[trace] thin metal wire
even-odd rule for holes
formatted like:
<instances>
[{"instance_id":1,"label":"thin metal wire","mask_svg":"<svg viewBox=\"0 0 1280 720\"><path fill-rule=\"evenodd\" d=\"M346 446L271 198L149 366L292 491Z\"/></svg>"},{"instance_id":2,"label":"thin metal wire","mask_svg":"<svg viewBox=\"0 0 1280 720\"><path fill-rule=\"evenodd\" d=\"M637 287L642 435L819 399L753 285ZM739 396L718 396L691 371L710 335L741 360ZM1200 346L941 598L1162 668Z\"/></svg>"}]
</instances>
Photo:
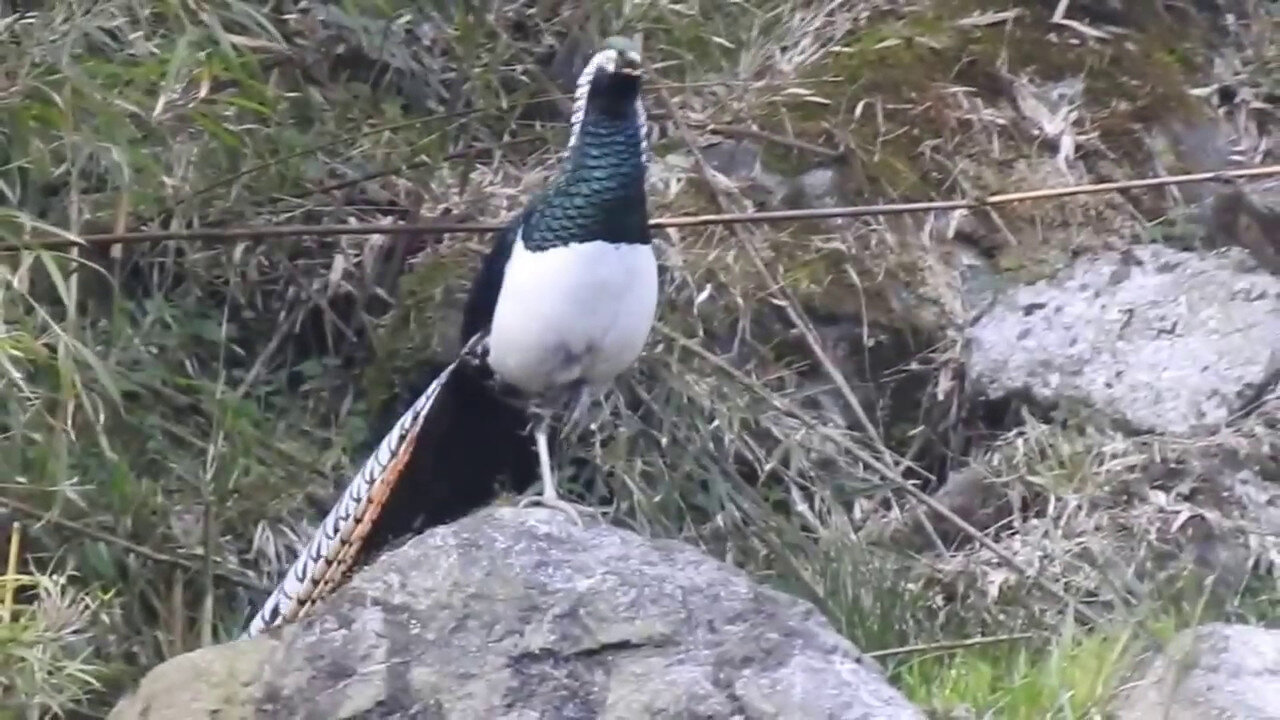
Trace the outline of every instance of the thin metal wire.
<instances>
[{"instance_id":1,"label":"thin metal wire","mask_svg":"<svg viewBox=\"0 0 1280 720\"><path fill-rule=\"evenodd\" d=\"M1022 202L1202 182L1227 182L1245 178L1280 176L1280 165L1264 166L1024 191L994 195L982 198L737 213L665 216L651 220L650 228L682 227L747 223L781 223L817 219L903 214L944 210L980 209ZM263 241L291 237L329 237L359 235L440 235L464 233L492 233L504 228L505 223L488 222L470 223L435 222L431 223L391 223L287 225L90 234L77 238L68 232L24 243L6 243L0 246L0 253L26 249L45 249L80 245L101 246L148 243L176 240L219 242Z\"/></svg>"}]
</instances>

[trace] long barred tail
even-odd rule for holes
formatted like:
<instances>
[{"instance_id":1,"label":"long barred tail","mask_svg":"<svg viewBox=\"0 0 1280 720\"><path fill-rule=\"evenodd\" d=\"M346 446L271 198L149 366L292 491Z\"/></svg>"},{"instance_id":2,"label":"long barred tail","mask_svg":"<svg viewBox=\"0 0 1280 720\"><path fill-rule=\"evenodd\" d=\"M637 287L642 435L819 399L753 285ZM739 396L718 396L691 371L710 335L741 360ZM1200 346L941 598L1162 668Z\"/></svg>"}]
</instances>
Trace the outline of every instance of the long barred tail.
<instances>
[{"instance_id":1,"label":"long barred tail","mask_svg":"<svg viewBox=\"0 0 1280 720\"><path fill-rule=\"evenodd\" d=\"M409 406L384 436L321 524L311 541L250 623L243 637L251 637L280 624L296 620L343 583L354 567L401 538L456 519L492 501L501 487L523 494L536 480L536 453L527 432L529 419L525 409L497 396L485 371L461 360L447 366Z\"/></svg>"},{"instance_id":2,"label":"long barred tail","mask_svg":"<svg viewBox=\"0 0 1280 720\"><path fill-rule=\"evenodd\" d=\"M356 556L401 476L425 423L440 421L444 416L437 401L459 364L455 361L447 367L400 417L349 484L338 501L331 509L305 550L295 561L279 585L268 598L249 625L243 637L251 637L280 623L293 621L308 611L313 604L333 590L351 568Z\"/></svg>"}]
</instances>

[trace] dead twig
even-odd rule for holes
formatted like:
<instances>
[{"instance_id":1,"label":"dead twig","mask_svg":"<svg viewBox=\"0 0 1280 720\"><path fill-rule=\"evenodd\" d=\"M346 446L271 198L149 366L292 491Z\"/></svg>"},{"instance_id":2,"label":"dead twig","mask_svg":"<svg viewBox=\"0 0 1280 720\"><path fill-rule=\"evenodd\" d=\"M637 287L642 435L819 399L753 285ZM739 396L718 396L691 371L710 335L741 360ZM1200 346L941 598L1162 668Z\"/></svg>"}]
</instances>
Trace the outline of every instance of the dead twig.
<instances>
[{"instance_id":1,"label":"dead twig","mask_svg":"<svg viewBox=\"0 0 1280 720\"><path fill-rule=\"evenodd\" d=\"M1036 633L1016 633L1007 635L978 637L967 639L905 646L863 653L868 657L873 658L890 657L907 654L945 652L987 645L1013 642L1036 638Z\"/></svg>"},{"instance_id":2,"label":"dead twig","mask_svg":"<svg viewBox=\"0 0 1280 720\"><path fill-rule=\"evenodd\" d=\"M20 547L22 526L20 522L14 521L11 525L5 576L5 585L3 599L3 610L0 614L0 624L7 624L11 622L13 609L15 602L15 591L18 584L18 564L20 556Z\"/></svg>"},{"instance_id":3,"label":"dead twig","mask_svg":"<svg viewBox=\"0 0 1280 720\"><path fill-rule=\"evenodd\" d=\"M792 138L745 126L716 124L711 123L705 125L704 129L708 132L723 135L750 138L789 147L831 159L841 158L845 154L840 151Z\"/></svg>"},{"instance_id":4,"label":"dead twig","mask_svg":"<svg viewBox=\"0 0 1280 720\"><path fill-rule=\"evenodd\" d=\"M162 562L189 570L196 573L203 572L204 557L200 555L200 562L185 559L142 546L115 535L68 520L47 514L34 507L8 497L0 497L0 505L18 513L26 515L88 537L115 545L129 552L158 562ZM256 581L223 568L213 567L212 574L246 589L264 591L270 590Z\"/></svg>"}]
</instances>

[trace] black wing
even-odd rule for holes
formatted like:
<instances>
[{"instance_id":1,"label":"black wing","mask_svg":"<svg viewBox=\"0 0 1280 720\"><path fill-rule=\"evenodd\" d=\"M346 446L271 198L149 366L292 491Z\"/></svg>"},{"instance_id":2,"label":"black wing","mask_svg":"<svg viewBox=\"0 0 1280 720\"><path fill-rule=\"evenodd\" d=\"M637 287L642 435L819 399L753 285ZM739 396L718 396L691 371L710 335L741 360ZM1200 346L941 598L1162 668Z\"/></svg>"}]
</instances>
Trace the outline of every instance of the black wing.
<instances>
[{"instance_id":1,"label":"black wing","mask_svg":"<svg viewBox=\"0 0 1280 720\"><path fill-rule=\"evenodd\" d=\"M489 252L484 257L480 268L474 279L465 305L462 326L460 330L460 344L464 345L479 332L487 332L490 327L501 288L506 267L520 229L533 212L536 205L535 200L497 235Z\"/></svg>"},{"instance_id":2,"label":"black wing","mask_svg":"<svg viewBox=\"0 0 1280 720\"><path fill-rule=\"evenodd\" d=\"M537 463L536 450L527 432L531 420L525 408L497 394L488 367L459 361L444 391L443 422L427 444L413 451L370 533L362 554L366 559L398 539L459 518L491 502L503 487L522 494L536 481ZM506 266L521 224L532 210L533 204L498 233L473 280L464 309L460 338L463 346L478 332L487 332L491 323Z\"/></svg>"}]
</instances>

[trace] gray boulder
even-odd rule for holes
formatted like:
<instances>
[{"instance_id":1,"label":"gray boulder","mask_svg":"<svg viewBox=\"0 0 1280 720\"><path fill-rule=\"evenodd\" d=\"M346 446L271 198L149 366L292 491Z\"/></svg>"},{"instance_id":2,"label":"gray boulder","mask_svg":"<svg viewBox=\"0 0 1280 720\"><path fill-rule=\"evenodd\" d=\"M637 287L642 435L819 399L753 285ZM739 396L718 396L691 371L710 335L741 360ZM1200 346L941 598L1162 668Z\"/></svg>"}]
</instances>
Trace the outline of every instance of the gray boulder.
<instances>
[{"instance_id":1,"label":"gray boulder","mask_svg":"<svg viewBox=\"0 0 1280 720\"><path fill-rule=\"evenodd\" d=\"M1169 720L1280 720L1280 630L1240 625L1213 623L1185 631L1176 638L1169 649L1148 664L1141 679L1126 689L1119 699L1116 720L1146 720L1153 717Z\"/></svg>"},{"instance_id":2,"label":"gray boulder","mask_svg":"<svg viewBox=\"0 0 1280 720\"><path fill-rule=\"evenodd\" d=\"M305 619L258 638L203 649L173 659L156 668L113 711L111 718L291 717L572 718L924 718L884 677L808 603L756 584L743 573L676 541L649 541L609 525L580 528L553 510L491 509L425 533L377 559Z\"/></svg>"},{"instance_id":3,"label":"gray boulder","mask_svg":"<svg viewBox=\"0 0 1280 720\"><path fill-rule=\"evenodd\" d=\"M977 390L988 397L1021 397L1049 406L1063 406L1101 415L1130 430L1195 435L1211 433L1260 398L1280 377L1280 279L1258 268L1245 251L1232 248L1207 255L1148 245L1086 257L1055 277L1007 293L967 330L968 368Z\"/></svg>"}]
</instances>

